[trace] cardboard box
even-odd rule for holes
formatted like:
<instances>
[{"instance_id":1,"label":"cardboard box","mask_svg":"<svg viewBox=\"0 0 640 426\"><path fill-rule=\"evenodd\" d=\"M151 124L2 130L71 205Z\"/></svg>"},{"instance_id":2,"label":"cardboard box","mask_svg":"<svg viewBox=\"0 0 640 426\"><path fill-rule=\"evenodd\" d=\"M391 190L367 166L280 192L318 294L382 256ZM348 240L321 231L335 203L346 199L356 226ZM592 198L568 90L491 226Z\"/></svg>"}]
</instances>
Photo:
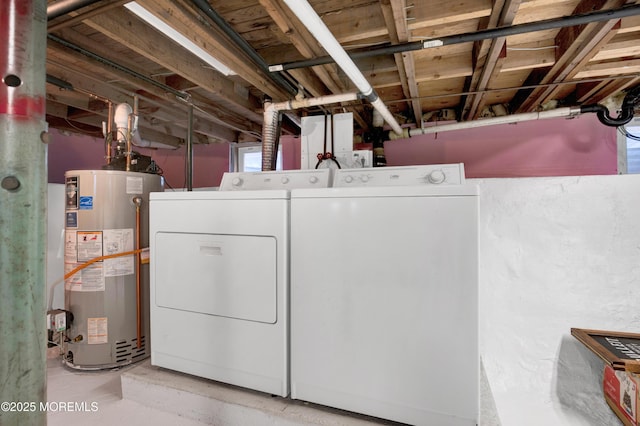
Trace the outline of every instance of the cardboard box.
<instances>
[{"instance_id":1,"label":"cardboard box","mask_svg":"<svg viewBox=\"0 0 640 426\"><path fill-rule=\"evenodd\" d=\"M597 355L605 362L603 382L603 393L607 403L625 426L640 426L640 416L638 412L640 408L640 334L608 331L577 329L572 328L570 333Z\"/></svg>"},{"instance_id":2,"label":"cardboard box","mask_svg":"<svg viewBox=\"0 0 640 426\"><path fill-rule=\"evenodd\" d=\"M603 383L603 390L606 402L626 426L636 426L640 425L640 418L638 415L638 407L640 407L638 387L639 389L640 377L638 374L620 370L615 370L609 365L605 365Z\"/></svg>"}]
</instances>

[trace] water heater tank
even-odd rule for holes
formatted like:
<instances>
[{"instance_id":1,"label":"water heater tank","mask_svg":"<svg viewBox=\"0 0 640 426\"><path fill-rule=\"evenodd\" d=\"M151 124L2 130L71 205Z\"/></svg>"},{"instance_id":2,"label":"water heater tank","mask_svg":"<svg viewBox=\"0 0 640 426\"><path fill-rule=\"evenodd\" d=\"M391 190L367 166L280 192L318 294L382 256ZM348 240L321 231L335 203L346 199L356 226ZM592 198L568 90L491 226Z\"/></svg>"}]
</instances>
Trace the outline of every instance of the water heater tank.
<instances>
[{"instance_id":1,"label":"water heater tank","mask_svg":"<svg viewBox=\"0 0 640 426\"><path fill-rule=\"evenodd\" d=\"M78 268L83 268L65 279L65 309L71 312L73 318L66 334L64 345L64 362L71 367L81 369L101 369L124 365L146 358L150 355L149 330L149 267L137 253L123 256L119 255L149 246L148 226L149 210L149 192L163 192L163 181L161 176L153 174L110 170L74 170L65 173L66 192L65 215L65 276Z\"/></svg>"}]
</instances>

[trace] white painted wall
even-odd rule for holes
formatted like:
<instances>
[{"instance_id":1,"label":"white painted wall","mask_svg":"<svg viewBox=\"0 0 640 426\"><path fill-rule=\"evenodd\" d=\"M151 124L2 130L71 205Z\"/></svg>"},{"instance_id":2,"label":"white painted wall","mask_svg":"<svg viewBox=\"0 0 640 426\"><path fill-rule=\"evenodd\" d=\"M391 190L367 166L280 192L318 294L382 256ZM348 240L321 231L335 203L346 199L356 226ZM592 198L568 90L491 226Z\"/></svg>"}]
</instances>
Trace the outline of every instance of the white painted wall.
<instances>
[{"instance_id":1,"label":"white painted wall","mask_svg":"<svg viewBox=\"0 0 640 426\"><path fill-rule=\"evenodd\" d=\"M602 361L569 334L571 327L640 332L640 179L640 175L601 176L470 180L480 186L480 314L481 352L488 382L493 393L497 419L489 400L483 403L490 408L481 425L524 426L584 425L603 426L620 424L604 401L601 389ZM48 283L58 278L63 274L62 258L59 254L60 230L64 225L64 185L49 185ZM56 291L56 300L61 300L62 285Z\"/></svg>"},{"instance_id":2,"label":"white painted wall","mask_svg":"<svg viewBox=\"0 0 640 426\"><path fill-rule=\"evenodd\" d=\"M46 271L47 281L47 304L49 301L51 286L58 280L64 277L64 242L65 196L65 188L64 184L53 184L49 183L47 189L48 189L47 246ZM54 288L53 299L53 308L64 308L64 285L63 283Z\"/></svg>"},{"instance_id":3,"label":"white painted wall","mask_svg":"<svg viewBox=\"0 0 640 426\"><path fill-rule=\"evenodd\" d=\"M604 401L601 388L603 362L570 335L570 327L640 332L640 180L640 175L611 175L604 176L498 179L474 180L480 186L480 311L481 355L500 421L503 426L576 425L620 425ZM494 420L486 420L483 425L499 424Z\"/></svg>"}]
</instances>

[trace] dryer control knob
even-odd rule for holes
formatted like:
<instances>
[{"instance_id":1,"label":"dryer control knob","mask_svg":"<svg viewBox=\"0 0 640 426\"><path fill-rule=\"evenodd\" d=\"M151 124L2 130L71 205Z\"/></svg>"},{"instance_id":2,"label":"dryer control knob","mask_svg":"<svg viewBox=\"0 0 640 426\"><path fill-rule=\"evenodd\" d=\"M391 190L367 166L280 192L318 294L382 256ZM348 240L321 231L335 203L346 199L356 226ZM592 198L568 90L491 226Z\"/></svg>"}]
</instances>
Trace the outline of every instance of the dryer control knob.
<instances>
[{"instance_id":1,"label":"dryer control knob","mask_svg":"<svg viewBox=\"0 0 640 426\"><path fill-rule=\"evenodd\" d=\"M281 178L281 182L284 184L285 184L289 183L290 179L287 177L285 176Z\"/></svg>"},{"instance_id":2,"label":"dryer control knob","mask_svg":"<svg viewBox=\"0 0 640 426\"><path fill-rule=\"evenodd\" d=\"M309 182L313 184L317 183L318 182L318 178L316 176L312 176L309 178Z\"/></svg>"},{"instance_id":3,"label":"dryer control knob","mask_svg":"<svg viewBox=\"0 0 640 426\"><path fill-rule=\"evenodd\" d=\"M346 183L351 183L353 181L353 177L349 175L346 175L344 179Z\"/></svg>"},{"instance_id":4,"label":"dryer control knob","mask_svg":"<svg viewBox=\"0 0 640 426\"><path fill-rule=\"evenodd\" d=\"M361 182L365 183L369 181L369 177L367 175L364 175L360 176L360 178Z\"/></svg>"},{"instance_id":5,"label":"dryer control knob","mask_svg":"<svg viewBox=\"0 0 640 426\"><path fill-rule=\"evenodd\" d=\"M433 170L427 177L428 182L432 183L433 184L439 184L445 181L446 176L442 170Z\"/></svg>"},{"instance_id":6,"label":"dryer control knob","mask_svg":"<svg viewBox=\"0 0 640 426\"><path fill-rule=\"evenodd\" d=\"M236 187L241 186L243 183L243 179L239 177L234 177L232 181L232 185Z\"/></svg>"}]
</instances>

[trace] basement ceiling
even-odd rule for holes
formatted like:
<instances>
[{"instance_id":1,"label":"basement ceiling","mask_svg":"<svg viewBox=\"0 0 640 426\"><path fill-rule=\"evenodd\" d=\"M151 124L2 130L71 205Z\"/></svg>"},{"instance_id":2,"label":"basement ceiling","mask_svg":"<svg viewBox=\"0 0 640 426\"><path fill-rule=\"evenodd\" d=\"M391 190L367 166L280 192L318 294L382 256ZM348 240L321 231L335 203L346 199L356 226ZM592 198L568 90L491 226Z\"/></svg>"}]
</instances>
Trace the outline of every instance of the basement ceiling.
<instances>
[{"instance_id":1,"label":"basement ceiling","mask_svg":"<svg viewBox=\"0 0 640 426\"><path fill-rule=\"evenodd\" d=\"M358 91L336 64L325 60L327 53L281 0L137 0L138 4L227 66L232 72L226 76L133 14L121 0L83 1L48 1L47 84L47 119L51 127L102 137L102 122L107 120L110 102L134 104L134 97L138 99L140 136L144 139L179 147L187 138L189 104L193 105L193 143L210 143L222 141L260 141L262 129L262 102L266 96L275 102ZM473 0L442 1L426 0L312 0L308 1L337 40L353 57L358 67L400 124L423 126L423 122L447 119L476 120L491 116L598 103L640 83L640 10L624 18L606 19L586 24L525 31L503 37L493 36L492 29L535 23L601 11L634 8L635 1L613 0ZM372 107L366 100L328 106L333 111L353 111L356 131L372 130ZM297 111L283 119L283 130L288 133L299 133L296 116L315 112ZM456 40L455 35L488 34L477 41ZM271 73L267 66L282 64L290 66L286 71ZM428 40L427 47L415 50L408 47ZM304 59L321 65L304 66ZM437 40L454 40L441 46Z\"/></svg>"}]
</instances>

